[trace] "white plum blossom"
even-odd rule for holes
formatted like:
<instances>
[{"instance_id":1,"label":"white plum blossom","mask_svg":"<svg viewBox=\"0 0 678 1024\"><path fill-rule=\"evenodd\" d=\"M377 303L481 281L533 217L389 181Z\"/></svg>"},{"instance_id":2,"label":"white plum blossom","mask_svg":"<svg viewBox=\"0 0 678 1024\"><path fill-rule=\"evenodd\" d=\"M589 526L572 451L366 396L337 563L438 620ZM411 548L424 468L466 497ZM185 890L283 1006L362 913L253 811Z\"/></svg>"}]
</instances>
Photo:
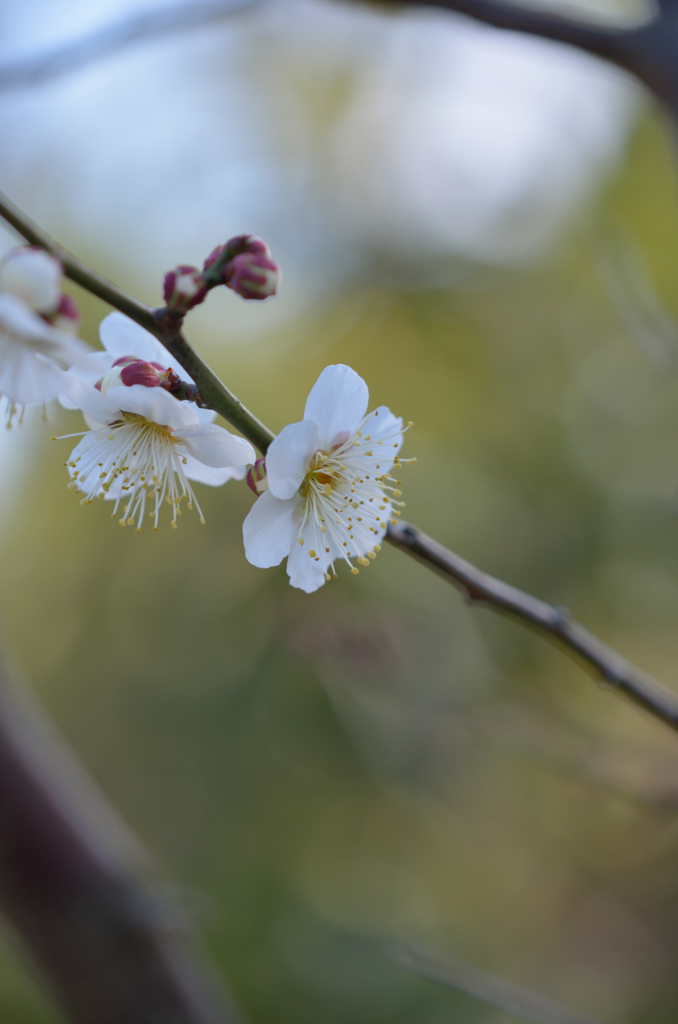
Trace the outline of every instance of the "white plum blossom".
<instances>
[{"instance_id":1,"label":"white plum blossom","mask_svg":"<svg viewBox=\"0 0 678 1024\"><path fill-rule=\"evenodd\" d=\"M359 572L353 561L365 567L375 558L390 521L400 514L392 509L401 493L390 471L404 464L398 455L403 439L403 422L383 406L366 415L369 389L361 377L347 365L326 366L307 398L303 420L286 426L272 442L266 454L266 478L268 486L258 498L243 524L246 557L253 565L264 568L279 564L285 555L291 585L311 594L335 575L335 561L345 559L354 575Z\"/></svg>"},{"instance_id":2,"label":"white plum blossom","mask_svg":"<svg viewBox=\"0 0 678 1024\"><path fill-rule=\"evenodd\" d=\"M33 247L25 246L10 250L0 262L0 291L14 294L35 311L42 314L50 314L56 310L60 301L63 272L60 262L44 250Z\"/></svg>"},{"instance_id":3,"label":"white plum blossom","mask_svg":"<svg viewBox=\"0 0 678 1024\"><path fill-rule=\"evenodd\" d=\"M92 354L85 371L67 373L68 383L60 398L65 407L81 409L91 429L83 435L67 462L71 481L69 487L83 493L81 504L89 504L96 498L115 501L112 515L123 525L134 525L140 530L147 508L157 530L162 502L172 506L172 526L176 527L182 499L187 498L189 509L196 506L202 523L204 518L191 484L195 482L218 486L233 478L241 479L256 456L251 444L212 422L216 414L180 400L162 386L124 382L126 369L132 368L131 379L166 379L166 370L181 369L155 338L119 313L112 313L101 324L101 337L107 351Z\"/></svg>"},{"instance_id":4,"label":"white plum blossom","mask_svg":"<svg viewBox=\"0 0 678 1024\"><path fill-rule=\"evenodd\" d=\"M83 342L48 322L47 316L58 316L62 299L61 290L62 271L60 262L42 250L25 247L10 251L0 262L0 396L4 401L8 427L19 408L35 404L41 404L56 396L63 389L64 371L59 367L81 362L90 350Z\"/></svg>"}]
</instances>

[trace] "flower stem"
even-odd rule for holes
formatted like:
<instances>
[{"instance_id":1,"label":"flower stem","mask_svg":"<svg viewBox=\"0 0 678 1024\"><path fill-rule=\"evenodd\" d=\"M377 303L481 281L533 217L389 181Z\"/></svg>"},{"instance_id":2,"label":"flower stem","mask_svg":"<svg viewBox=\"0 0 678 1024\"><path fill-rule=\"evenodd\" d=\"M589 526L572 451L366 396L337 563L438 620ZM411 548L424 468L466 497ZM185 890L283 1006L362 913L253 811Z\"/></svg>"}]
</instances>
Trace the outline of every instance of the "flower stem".
<instances>
[{"instance_id":1,"label":"flower stem","mask_svg":"<svg viewBox=\"0 0 678 1024\"><path fill-rule=\"evenodd\" d=\"M59 259L68 278L124 314L155 336L178 361L198 386L205 406L213 409L240 432L264 454L274 435L229 390L192 347L181 330L183 319L166 308L154 309L127 294L111 282L91 269L61 246L27 217L6 197L0 192L0 215L28 242L41 247Z\"/></svg>"},{"instance_id":2,"label":"flower stem","mask_svg":"<svg viewBox=\"0 0 678 1024\"><path fill-rule=\"evenodd\" d=\"M393 546L412 556L462 590L470 602L482 602L498 612L509 614L542 634L600 679L673 729L678 732L678 696L638 669L570 618L568 611L549 605L481 571L410 524L401 522L389 526L386 538ZM68 277L148 330L168 349L195 382L206 405L214 409L264 454L275 435L243 406L189 344L181 329L183 318L167 308L155 310L127 295L58 245L0 193L0 215L28 241L42 247L60 259Z\"/></svg>"}]
</instances>

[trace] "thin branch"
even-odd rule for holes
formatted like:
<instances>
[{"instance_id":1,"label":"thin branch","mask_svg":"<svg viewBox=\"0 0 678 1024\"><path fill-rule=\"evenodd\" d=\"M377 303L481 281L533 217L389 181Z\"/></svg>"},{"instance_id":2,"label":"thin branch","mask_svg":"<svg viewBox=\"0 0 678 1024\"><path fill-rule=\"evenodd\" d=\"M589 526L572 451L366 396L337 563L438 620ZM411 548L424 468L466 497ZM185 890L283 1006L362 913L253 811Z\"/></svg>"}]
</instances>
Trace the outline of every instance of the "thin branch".
<instances>
[{"instance_id":1,"label":"thin branch","mask_svg":"<svg viewBox=\"0 0 678 1024\"><path fill-rule=\"evenodd\" d=\"M566 610L555 608L482 572L411 525L399 523L389 526L386 539L464 591L469 600L485 603L496 611L509 613L554 641L606 683L678 732L678 696L636 668L570 618ZM181 364L198 387L205 402L236 428L264 454L275 435L239 402L193 349L177 326L176 315L167 309L154 310L127 295L58 245L0 193L0 214L27 241L41 246L61 259L67 276L154 334Z\"/></svg>"},{"instance_id":2,"label":"thin branch","mask_svg":"<svg viewBox=\"0 0 678 1024\"><path fill-rule=\"evenodd\" d=\"M0 66L0 91L29 86L76 71L84 66L140 41L174 33L213 22L256 4L260 0L191 0L191 2L150 9L126 16L84 36L37 55L18 59Z\"/></svg>"},{"instance_id":3,"label":"thin branch","mask_svg":"<svg viewBox=\"0 0 678 1024\"><path fill-rule=\"evenodd\" d=\"M127 294L105 278L94 271L62 247L34 223L5 196L0 192L0 215L21 236L30 243L42 247L60 260L68 278L124 314L158 338L178 361L198 386L205 404L216 411L244 435L263 453L274 436L228 389L195 351L184 336L176 319L168 309L154 309Z\"/></svg>"},{"instance_id":4,"label":"thin branch","mask_svg":"<svg viewBox=\"0 0 678 1024\"><path fill-rule=\"evenodd\" d=\"M509 615L535 629L603 682L674 729L678 731L678 696L638 669L572 619L567 609L550 605L478 569L410 524L401 522L389 526L386 540L434 570L462 592L470 603L479 603Z\"/></svg>"},{"instance_id":5,"label":"thin branch","mask_svg":"<svg viewBox=\"0 0 678 1024\"><path fill-rule=\"evenodd\" d=\"M595 1024L595 1022L498 976L478 969L462 961L419 946L411 945L396 951L395 958L398 963L420 975L439 982L481 1001L505 1013L519 1017L534 1024Z\"/></svg>"},{"instance_id":6,"label":"thin branch","mask_svg":"<svg viewBox=\"0 0 678 1024\"><path fill-rule=\"evenodd\" d=\"M188 942L183 917L157 884L148 884L148 859L118 820L36 706L8 682L4 666L0 665L0 906L73 1024L235 1024L235 1015L228 1009L219 985Z\"/></svg>"},{"instance_id":7,"label":"thin branch","mask_svg":"<svg viewBox=\"0 0 678 1024\"><path fill-rule=\"evenodd\" d=\"M549 13L543 13L502 0L388 0L394 6L413 6L438 7L466 15L496 28L520 32L572 46L608 61L638 77L674 114L678 116L678 9L672 10L666 8L674 0L667 0L660 9L659 16L649 23L630 28L602 28L571 18Z\"/></svg>"}]
</instances>

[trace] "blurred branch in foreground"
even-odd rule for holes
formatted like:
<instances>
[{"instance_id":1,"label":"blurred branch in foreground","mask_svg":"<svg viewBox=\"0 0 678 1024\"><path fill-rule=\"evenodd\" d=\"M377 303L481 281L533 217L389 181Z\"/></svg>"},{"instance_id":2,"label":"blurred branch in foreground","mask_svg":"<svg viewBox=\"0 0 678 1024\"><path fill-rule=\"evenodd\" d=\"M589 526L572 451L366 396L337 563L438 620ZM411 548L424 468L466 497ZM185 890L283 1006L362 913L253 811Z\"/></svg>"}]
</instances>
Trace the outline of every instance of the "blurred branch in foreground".
<instances>
[{"instance_id":1,"label":"blurred branch in foreground","mask_svg":"<svg viewBox=\"0 0 678 1024\"><path fill-rule=\"evenodd\" d=\"M177 908L148 881L148 858L111 812L40 711L8 681L4 666L0 663L0 906L70 1020L83 1024L235 1024L235 1014L226 1010L218 985L186 941L186 927Z\"/></svg>"},{"instance_id":2,"label":"blurred branch in foreground","mask_svg":"<svg viewBox=\"0 0 678 1024\"><path fill-rule=\"evenodd\" d=\"M392 522L385 537L388 541L446 578L461 590L471 602L482 602L497 611L506 612L552 639L569 654L573 654L606 683L678 732L678 696L640 671L570 618L567 610L551 606L481 571L410 524ZM180 363L198 387L207 407L213 408L264 454L274 435L225 386L189 344L182 331L183 318L168 308L154 310L123 292L63 249L0 192L0 216L28 241L43 248L61 260L66 276L126 315L155 336Z\"/></svg>"},{"instance_id":3,"label":"blurred branch in foreground","mask_svg":"<svg viewBox=\"0 0 678 1024\"><path fill-rule=\"evenodd\" d=\"M670 112L675 125L678 129L678 7L670 0L659 4L657 16L648 23L628 28L603 28L560 15L542 12L499 0L388 0L393 5L439 7L466 15L496 28L521 32L569 45L606 60L633 74L654 93Z\"/></svg>"},{"instance_id":4,"label":"blurred branch in foreground","mask_svg":"<svg viewBox=\"0 0 678 1024\"><path fill-rule=\"evenodd\" d=\"M398 963L420 975L446 985L504 1012L535 1024L597 1024L590 1018L584 1017L491 973L482 971L459 960L416 945L409 945L395 952L395 958Z\"/></svg>"},{"instance_id":5,"label":"blurred branch in foreground","mask_svg":"<svg viewBox=\"0 0 678 1024\"><path fill-rule=\"evenodd\" d=\"M78 70L82 67L135 43L207 24L257 4L261 0L191 0L191 2L155 8L125 16L76 40L70 41L37 55L22 58L0 65L0 91L28 86Z\"/></svg>"}]
</instances>

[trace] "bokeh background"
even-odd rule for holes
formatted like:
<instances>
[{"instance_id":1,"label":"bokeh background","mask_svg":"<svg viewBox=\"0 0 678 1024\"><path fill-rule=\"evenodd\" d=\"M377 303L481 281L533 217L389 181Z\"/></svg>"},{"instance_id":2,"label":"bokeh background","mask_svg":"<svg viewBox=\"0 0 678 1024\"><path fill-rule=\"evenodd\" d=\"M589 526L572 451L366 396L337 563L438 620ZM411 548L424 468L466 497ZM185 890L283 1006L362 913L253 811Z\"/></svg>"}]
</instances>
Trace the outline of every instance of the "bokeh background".
<instances>
[{"instance_id":1,"label":"bokeh background","mask_svg":"<svg viewBox=\"0 0 678 1024\"><path fill-rule=\"evenodd\" d=\"M140 298L158 304L163 273L178 262L199 263L215 244L242 230L265 236L285 273L279 297L259 305L217 292L190 317L188 335L236 394L274 430L301 417L306 394L324 365L346 361L368 380L372 400L415 422L404 451L418 460L403 479L408 518L479 566L571 611L593 631L668 685L678 689L678 297L678 173L660 115L628 77L559 46L496 32L437 11L400 12L306 0L261 2L219 21L133 46L52 80L0 92L0 187L66 246ZM340 578L312 597L289 589L284 569L256 570L244 560L240 526L253 498L244 484L200 491L208 525L185 513L177 531L121 530L98 504L83 510L65 484L69 442L48 437L80 429L78 414L52 409L47 424L35 412L0 440L1 625L12 659L98 783L171 882L252 1024L507 1024L509 1017L405 970L392 959L397 945L415 940L513 980L609 1024L670 1024L678 1012L678 744L670 732L596 685L567 657L521 626L465 604L452 588L398 552L386 548L367 572ZM39 53L142 8L141 3L26 0L0 6L0 64ZM0 1019L11 1024L57 1024L61 1019L9 934L0 945ZM84 314L83 336L93 344L106 307L73 288ZM610 2L587 10L597 20L634 20L648 12Z\"/></svg>"}]
</instances>

